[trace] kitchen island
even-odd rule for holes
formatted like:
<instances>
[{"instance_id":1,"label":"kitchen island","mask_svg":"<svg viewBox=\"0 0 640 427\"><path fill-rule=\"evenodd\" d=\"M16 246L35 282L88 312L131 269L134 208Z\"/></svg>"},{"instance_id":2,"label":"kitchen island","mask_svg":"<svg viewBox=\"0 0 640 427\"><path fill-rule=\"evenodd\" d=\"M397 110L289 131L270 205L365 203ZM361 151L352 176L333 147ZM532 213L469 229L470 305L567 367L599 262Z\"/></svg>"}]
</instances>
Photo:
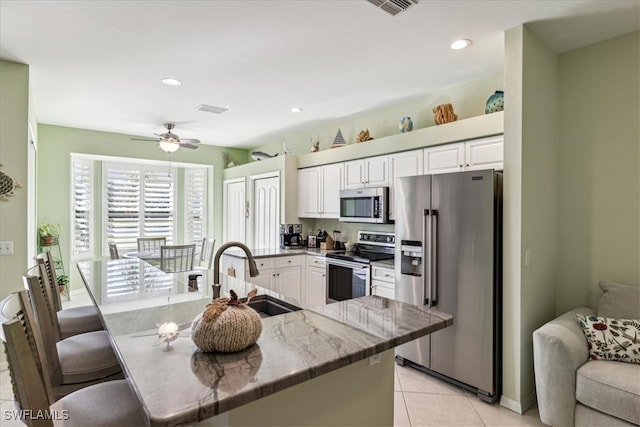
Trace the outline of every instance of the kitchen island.
<instances>
[{"instance_id":1,"label":"kitchen island","mask_svg":"<svg viewBox=\"0 0 640 427\"><path fill-rule=\"evenodd\" d=\"M213 272L201 271L198 291L189 292L186 273L167 274L140 260L123 259L77 263L90 294L98 308L130 385L142 404L152 426L190 425L196 423L206 425L393 425L393 347L451 325L452 316L378 297L371 296L331 304L322 308L299 310L263 319L263 332L256 344L241 352L228 354L199 352L189 335L191 322L212 299ZM222 274L222 295L228 295L231 288L242 297L256 286ZM259 289L259 294L265 294L297 306L301 304L268 290Z\"/></svg>"}]
</instances>

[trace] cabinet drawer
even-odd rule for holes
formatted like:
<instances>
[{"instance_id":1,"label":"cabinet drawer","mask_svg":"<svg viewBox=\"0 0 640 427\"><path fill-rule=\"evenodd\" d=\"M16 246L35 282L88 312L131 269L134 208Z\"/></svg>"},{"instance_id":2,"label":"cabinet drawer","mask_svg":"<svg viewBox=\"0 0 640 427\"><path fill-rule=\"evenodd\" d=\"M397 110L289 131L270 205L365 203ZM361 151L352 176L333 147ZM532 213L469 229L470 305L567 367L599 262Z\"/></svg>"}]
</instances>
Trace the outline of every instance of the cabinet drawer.
<instances>
[{"instance_id":1,"label":"cabinet drawer","mask_svg":"<svg viewBox=\"0 0 640 427\"><path fill-rule=\"evenodd\" d=\"M281 257L277 257L273 258L275 266L276 267L281 267L296 266L300 265L300 260L301 256L285 256Z\"/></svg>"},{"instance_id":2,"label":"cabinet drawer","mask_svg":"<svg viewBox=\"0 0 640 427\"><path fill-rule=\"evenodd\" d=\"M274 258L257 258L259 259L255 259L256 265L257 266L259 270L267 269L271 269L274 268Z\"/></svg>"},{"instance_id":3,"label":"cabinet drawer","mask_svg":"<svg viewBox=\"0 0 640 427\"><path fill-rule=\"evenodd\" d=\"M380 281L374 280L372 282L371 291L372 295L376 295L391 299L395 299L395 291L394 287L390 287L388 283Z\"/></svg>"},{"instance_id":4,"label":"cabinet drawer","mask_svg":"<svg viewBox=\"0 0 640 427\"><path fill-rule=\"evenodd\" d=\"M372 280L378 280L390 283L395 283L395 273L393 269L387 269L387 268L372 266Z\"/></svg>"},{"instance_id":5,"label":"cabinet drawer","mask_svg":"<svg viewBox=\"0 0 640 427\"><path fill-rule=\"evenodd\" d=\"M326 258L322 256L316 256L310 255L307 262L308 262L308 266L313 268L314 267L325 268L326 266Z\"/></svg>"}]
</instances>

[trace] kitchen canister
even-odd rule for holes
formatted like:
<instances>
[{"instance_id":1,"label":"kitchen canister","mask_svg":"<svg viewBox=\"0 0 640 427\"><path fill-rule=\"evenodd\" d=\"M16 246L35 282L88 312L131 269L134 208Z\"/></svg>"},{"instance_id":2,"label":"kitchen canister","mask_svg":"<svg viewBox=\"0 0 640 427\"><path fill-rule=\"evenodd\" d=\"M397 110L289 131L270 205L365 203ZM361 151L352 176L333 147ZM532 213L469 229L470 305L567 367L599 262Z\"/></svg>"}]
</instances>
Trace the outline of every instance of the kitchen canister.
<instances>
[{"instance_id":1,"label":"kitchen canister","mask_svg":"<svg viewBox=\"0 0 640 427\"><path fill-rule=\"evenodd\" d=\"M230 289L231 298L221 297L214 300L208 304L204 312L199 314L193 321L191 331L191 339L202 352L235 352L240 351L256 343L262 331L262 321L259 314L245 303L240 303L236 293ZM248 301L258 293L255 289L248 293Z\"/></svg>"},{"instance_id":2,"label":"kitchen canister","mask_svg":"<svg viewBox=\"0 0 640 427\"><path fill-rule=\"evenodd\" d=\"M496 90L494 94L489 97L486 103L485 114L488 114L500 111L503 111L504 107L504 92L502 91Z\"/></svg>"}]
</instances>

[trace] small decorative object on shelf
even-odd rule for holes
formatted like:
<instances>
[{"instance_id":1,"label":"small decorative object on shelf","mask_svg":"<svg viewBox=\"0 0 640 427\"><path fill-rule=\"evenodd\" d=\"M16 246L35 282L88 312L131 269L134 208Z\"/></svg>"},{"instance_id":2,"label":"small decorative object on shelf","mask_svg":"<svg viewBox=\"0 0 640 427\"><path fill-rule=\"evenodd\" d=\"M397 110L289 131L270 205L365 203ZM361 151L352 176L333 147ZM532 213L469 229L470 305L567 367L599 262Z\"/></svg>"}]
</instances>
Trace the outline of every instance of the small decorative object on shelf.
<instances>
[{"instance_id":1,"label":"small decorative object on shelf","mask_svg":"<svg viewBox=\"0 0 640 427\"><path fill-rule=\"evenodd\" d=\"M247 302L241 303L234 291L230 290L231 298L222 297L217 298L207 305L206 310L194 319L191 331L191 338L198 348L204 352L218 351L223 352L237 352L249 347L257 341L262 331L262 321L260 315L253 309L247 305L248 301L258 293L255 288L247 295Z\"/></svg>"},{"instance_id":2,"label":"small decorative object on shelf","mask_svg":"<svg viewBox=\"0 0 640 427\"><path fill-rule=\"evenodd\" d=\"M41 246L54 246L59 235L62 230L62 226L59 224L54 224L44 223L39 226L39 233L41 240Z\"/></svg>"},{"instance_id":3,"label":"small decorative object on shelf","mask_svg":"<svg viewBox=\"0 0 640 427\"><path fill-rule=\"evenodd\" d=\"M504 91L496 90L494 94L489 97L486 103L485 114L488 114L504 110Z\"/></svg>"},{"instance_id":4,"label":"small decorative object on shelf","mask_svg":"<svg viewBox=\"0 0 640 427\"><path fill-rule=\"evenodd\" d=\"M331 148L342 147L346 145L346 142L342 134L340 129L338 129L338 131L331 146Z\"/></svg>"},{"instance_id":5,"label":"small decorative object on shelf","mask_svg":"<svg viewBox=\"0 0 640 427\"><path fill-rule=\"evenodd\" d=\"M413 130L413 123L410 117L406 116L402 117L399 123L399 128L401 133L409 132Z\"/></svg>"},{"instance_id":6,"label":"small decorative object on shelf","mask_svg":"<svg viewBox=\"0 0 640 427\"><path fill-rule=\"evenodd\" d=\"M434 118L435 123L438 125L456 121L458 117L454 112L452 104L448 103L449 104L442 104L437 106L433 108Z\"/></svg>"},{"instance_id":7,"label":"small decorative object on shelf","mask_svg":"<svg viewBox=\"0 0 640 427\"><path fill-rule=\"evenodd\" d=\"M293 152L293 151L287 143L286 139L283 139L283 145L282 147L285 155L294 153Z\"/></svg>"},{"instance_id":8,"label":"small decorative object on shelf","mask_svg":"<svg viewBox=\"0 0 640 427\"><path fill-rule=\"evenodd\" d=\"M312 138L310 136L310 142L311 144L310 148L310 152L318 152L319 150L319 146L320 142L319 141L313 142Z\"/></svg>"},{"instance_id":9,"label":"small decorative object on shelf","mask_svg":"<svg viewBox=\"0 0 640 427\"><path fill-rule=\"evenodd\" d=\"M359 143L375 139L371 137L368 129L364 130L361 130L356 137L356 143Z\"/></svg>"},{"instance_id":10,"label":"small decorative object on shelf","mask_svg":"<svg viewBox=\"0 0 640 427\"><path fill-rule=\"evenodd\" d=\"M278 152L274 155L270 155L264 152L260 151L255 151L251 153L251 155L252 159L258 161L278 156Z\"/></svg>"}]
</instances>

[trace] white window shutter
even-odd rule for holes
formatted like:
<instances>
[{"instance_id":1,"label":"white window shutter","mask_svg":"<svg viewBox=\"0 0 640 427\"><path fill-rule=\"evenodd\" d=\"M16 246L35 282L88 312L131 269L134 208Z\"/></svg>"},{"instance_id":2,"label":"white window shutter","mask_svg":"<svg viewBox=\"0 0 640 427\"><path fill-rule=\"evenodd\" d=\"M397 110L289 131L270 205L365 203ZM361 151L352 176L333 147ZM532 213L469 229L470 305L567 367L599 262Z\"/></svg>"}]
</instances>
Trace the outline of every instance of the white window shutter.
<instances>
[{"instance_id":1,"label":"white window shutter","mask_svg":"<svg viewBox=\"0 0 640 427\"><path fill-rule=\"evenodd\" d=\"M84 159L72 158L72 210L73 226L72 249L72 259L77 260L93 258L93 199L94 169L92 160Z\"/></svg>"}]
</instances>

